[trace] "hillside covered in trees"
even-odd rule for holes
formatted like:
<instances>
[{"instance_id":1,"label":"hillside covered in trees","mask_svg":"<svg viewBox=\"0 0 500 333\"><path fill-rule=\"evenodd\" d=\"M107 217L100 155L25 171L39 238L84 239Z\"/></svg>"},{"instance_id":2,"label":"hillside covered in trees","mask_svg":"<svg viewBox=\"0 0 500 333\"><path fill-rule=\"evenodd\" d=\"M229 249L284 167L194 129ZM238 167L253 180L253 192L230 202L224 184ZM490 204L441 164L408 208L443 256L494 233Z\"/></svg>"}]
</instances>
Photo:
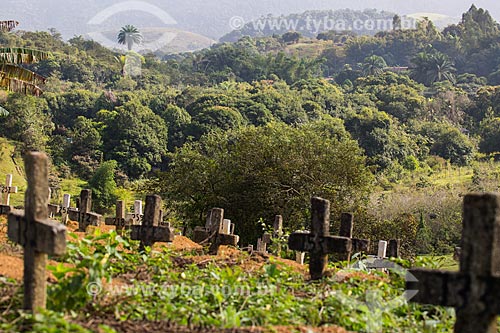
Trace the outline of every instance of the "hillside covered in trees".
<instances>
[{"instance_id":1,"label":"hillside covered in trees","mask_svg":"<svg viewBox=\"0 0 500 333\"><path fill-rule=\"evenodd\" d=\"M141 76L128 75L120 56L96 43L77 36L65 43L57 32L0 32L0 45L6 48L23 47L50 52L50 56L22 66L46 78L43 95L37 97L5 91L0 92L0 104L4 110L0 119L0 136L19 142L18 153L30 150L44 150L52 157L54 186L60 179L75 176L97 184L96 175L112 174L111 180L121 187L162 194L166 199L171 219L193 226L202 222L206 209L219 205L240 222L237 227L247 240L255 240L260 226L258 220L283 213L289 229L302 227L311 194L321 195L335 202L335 214L347 210L356 212L365 221L360 228L361 233L377 233L379 220L387 223L387 218L370 213L369 205L373 191L389 191L409 175L418 174L413 184L420 188L428 186L433 173L451 166L474 166L476 162L496 159L500 146L500 27L485 10L472 6L459 23L440 31L428 20L420 21L414 30L395 29L370 36L358 36L352 32L330 31L311 38L292 32L266 37L244 37L234 43L221 43L202 51L158 58L151 54L142 56ZM448 251L459 236L456 220L444 238L423 244L435 250ZM391 216L394 225L413 225L409 240L420 224L411 216ZM102 210L110 209L116 196L103 196L98 201ZM409 243L408 250L421 251Z\"/></svg>"}]
</instances>

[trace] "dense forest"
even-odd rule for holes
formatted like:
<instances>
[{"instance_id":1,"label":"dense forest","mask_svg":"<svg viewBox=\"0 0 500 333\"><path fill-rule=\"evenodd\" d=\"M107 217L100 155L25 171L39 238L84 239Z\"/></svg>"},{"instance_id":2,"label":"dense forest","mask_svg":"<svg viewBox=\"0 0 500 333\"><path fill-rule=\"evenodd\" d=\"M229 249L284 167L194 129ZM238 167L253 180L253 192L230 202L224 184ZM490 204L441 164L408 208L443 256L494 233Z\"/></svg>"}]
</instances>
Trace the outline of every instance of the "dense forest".
<instances>
[{"instance_id":1,"label":"dense forest","mask_svg":"<svg viewBox=\"0 0 500 333\"><path fill-rule=\"evenodd\" d=\"M451 166L473 166L475 162L495 159L500 148L500 25L484 10L472 6L459 23L439 31L430 20L419 21L415 29L398 28L398 16L394 16L394 29L369 36L358 36L350 31L328 31L311 38L292 31L267 37L244 37L233 43L221 43L200 52L172 55L159 59L152 54L137 55L142 65L140 77L129 74L124 56L77 35L65 43L58 32L0 32L0 45L5 48L28 48L50 52L50 56L22 66L44 77L44 92L39 97L0 90L0 136L19 142L18 154L30 150L43 150L50 154L53 166L52 182L55 187L61 178L79 177L94 185L98 208L104 212L115 204L116 195L109 191L117 186L164 195L172 219L192 226L202 223L206 209L222 205L237 222L237 230L246 240L255 240L260 230L259 218L267 219L278 213L284 215L286 227L292 230L303 227L311 194L320 195L335 202L334 214L349 210L359 215L359 234L397 233L407 238L407 251L448 251L460 239L455 207L443 219L425 221L425 216L402 214L388 218L371 211L369 202L374 191L389 191L406 176L420 172L415 186L426 187L427 177L440 168ZM418 229L433 228L433 224L440 223L441 231L425 233L427 241L413 244ZM2 66L8 66L9 58L2 57ZM395 228L381 228L390 223ZM105 188L107 182L116 184Z\"/></svg>"}]
</instances>

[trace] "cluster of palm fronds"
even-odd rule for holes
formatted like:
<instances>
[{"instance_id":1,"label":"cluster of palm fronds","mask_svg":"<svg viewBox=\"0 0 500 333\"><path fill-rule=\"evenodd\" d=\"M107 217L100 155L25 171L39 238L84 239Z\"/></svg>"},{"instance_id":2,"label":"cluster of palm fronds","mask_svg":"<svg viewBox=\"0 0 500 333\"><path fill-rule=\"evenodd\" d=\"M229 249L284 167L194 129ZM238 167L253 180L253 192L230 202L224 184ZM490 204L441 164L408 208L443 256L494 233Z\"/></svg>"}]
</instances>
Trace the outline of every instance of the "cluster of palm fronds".
<instances>
[{"instance_id":1,"label":"cluster of palm fronds","mask_svg":"<svg viewBox=\"0 0 500 333\"><path fill-rule=\"evenodd\" d=\"M43 92L41 85L45 83L45 78L23 67L22 64L30 64L50 58L50 54L46 52L24 48L0 47L0 87L11 91L31 95L39 96ZM16 21L0 21L0 32L8 32L15 28L19 23ZM6 109L0 107L0 116L9 114Z\"/></svg>"},{"instance_id":2,"label":"cluster of palm fronds","mask_svg":"<svg viewBox=\"0 0 500 333\"><path fill-rule=\"evenodd\" d=\"M3 32L9 32L19 25L19 21L9 20L7 21L0 21L0 31Z\"/></svg>"}]
</instances>

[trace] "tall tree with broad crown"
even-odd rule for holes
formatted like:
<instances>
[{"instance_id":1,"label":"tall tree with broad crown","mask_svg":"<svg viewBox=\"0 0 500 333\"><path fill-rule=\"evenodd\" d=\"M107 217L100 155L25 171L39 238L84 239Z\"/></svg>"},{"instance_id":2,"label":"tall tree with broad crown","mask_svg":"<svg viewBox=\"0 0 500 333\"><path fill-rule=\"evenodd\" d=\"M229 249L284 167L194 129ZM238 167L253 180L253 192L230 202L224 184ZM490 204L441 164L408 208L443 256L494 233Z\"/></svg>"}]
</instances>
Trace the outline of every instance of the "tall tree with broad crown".
<instances>
[{"instance_id":1,"label":"tall tree with broad crown","mask_svg":"<svg viewBox=\"0 0 500 333\"><path fill-rule=\"evenodd\" d=\"M123 45L127 45L128 50L131 51L134 45L135 44L139 44L142 42L143 38L142 34L140 32L135 26L131 25L127 25L123 27L122 27L117 37L118 43Z\"/></svg>"}]
</instances>

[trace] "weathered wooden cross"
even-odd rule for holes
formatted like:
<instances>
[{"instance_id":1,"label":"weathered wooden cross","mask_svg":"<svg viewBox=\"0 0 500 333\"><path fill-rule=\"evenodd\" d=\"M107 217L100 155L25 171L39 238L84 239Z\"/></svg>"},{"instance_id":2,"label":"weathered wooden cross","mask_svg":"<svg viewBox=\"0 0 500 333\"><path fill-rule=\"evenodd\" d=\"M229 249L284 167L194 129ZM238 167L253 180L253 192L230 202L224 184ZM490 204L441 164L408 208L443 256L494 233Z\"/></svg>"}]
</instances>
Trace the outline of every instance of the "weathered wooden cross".
<instances>
[{"instance_id":1,"label":"weathered wooden cross","mask_svg":"<svg viewBox=\"0 0 500 333\"><path fill-rule=\"evenodd\" d=\"M7 215L11 210L12 209L10 205L10 194L12 193L16 193L18 192L18 188L14 186L12 186L12 181L13 175L11 174L7 174L6 177L6 181L5 185L1 185L0 188L1 192L0 203L0 215Z\"/></svg>"},{"instance_id":2,"label":"weathered wooden cross","mask_svg":"<svg viewBox=\"0 0 500 333\"><path fill-rule=\"evenodd\" d=\"M329 228L330 224L330 201L316 197L311 198L311 233L294 233L290 235L288 242L289 249L302 252L310 252L310 258L309 269L312 280L317 280L322 278L325 271L328 260L328 254L335 253L348 253L352 251L352 243L350 238L342 237L330 236Z\"/></svg>"},{"instance_id":3,"label":"weathered wooden cross","mask_svg":"<svg viewBox=\"0 0 500 333\"><path fill-rule=\"evenodd\" d=\"M411 301L424 304L431 304L456 308L456 316L455 333L497 333L497 314L500 314L500 194L471 194L464 197L463 210L462 252L460 260L460 268L459 272L418 269L413 269L409 271L417 280L407 282L407 289L419 291Z\"/></svg>"},{"instance_id":4,"label":"weathered wooden cross","mask_svg":"<svg viewBox=\"0 0 500 333\"><path fill-rule=\"evenodd\" d=\"M129 225L126 221L125 214L125 201L116 201L116 212L115 217L107 218L105 220L105 224L108 225L112 225L116 226L116 228L117 234L121 235L123 234L123 230L127 228Z\"/></svg>"},{"instance_id":5,"label":"weathered wooden cross","mask_svg":"<svg viewBox=\"0 0 500 333\"><path fill-rule=\"evenodd\" d=\"M25 167L28 185L25 197L25 211L12 211L8 217L8 238L24 247L24 308L33 311L46 308L46 267L48 254L53 255L61 255L65 253L66 247L66 227L55 221L48 220L48 157L42 153L28 153L25 158Z\"/></svg>"},{"instance_id":6,"label":"weathered wooden cross","mask_svg":"<svg viewBox=\"0 0 500 333\"><path fill-rule=\"evenodd\" d=\"M220 208L213 208L209 214L209 223L210 236L209 236L212 241L209 250L209 254L216 255L220 246L223 245L233 246L236 247L239 241L239 236L234 234L234 223L233 225L229 219L224 222L224 210Z\"/></svg>"},{"instance_id":7,"label":"weathered wooden cross","mask_svg":"<svg viewBox=\"0 0 500 333\"><path fill-rule=\"evenodd\" d=\"M131 240L140 240L140 251L144 251L145 246L151 247L155 242L173 242L174 238L174 233L172 229L160 226L160 222L162 203L161 197L157 195L150 195L146 196L145 213L143 218L142 225L135 225L131 226Z\"/></svg>"},{"instance_id":8,"label":"weathered wooden cross","mask_svg":"<svg viewBox=\"0 0 500 333\"><path fill-rule=\"evenodd\" d=\"M78 231L85 232L88 226L99 226L102 219L102 215L92 212L92 191L89 189L85 189L81 191L79 209L69 209L68 215L70 219L79 223L79 227Z\"/></svg>"},{"instance_id":9,"label":"weathered wooden cross","mask_svg":"<svg viewBox=\"0 0 500 333\"><path fill-rule=\"evenodd\" d=\"M361 252L368 253L370 245L370 240L353 238L354 218L353 214L347 213L341 213L341 220L339 236L344 237L351 239L352 247L351 251L345 254L341 254L342 259L350 261L351 255L353 253L357 253Z\"/></svg>"}]
</instances>

